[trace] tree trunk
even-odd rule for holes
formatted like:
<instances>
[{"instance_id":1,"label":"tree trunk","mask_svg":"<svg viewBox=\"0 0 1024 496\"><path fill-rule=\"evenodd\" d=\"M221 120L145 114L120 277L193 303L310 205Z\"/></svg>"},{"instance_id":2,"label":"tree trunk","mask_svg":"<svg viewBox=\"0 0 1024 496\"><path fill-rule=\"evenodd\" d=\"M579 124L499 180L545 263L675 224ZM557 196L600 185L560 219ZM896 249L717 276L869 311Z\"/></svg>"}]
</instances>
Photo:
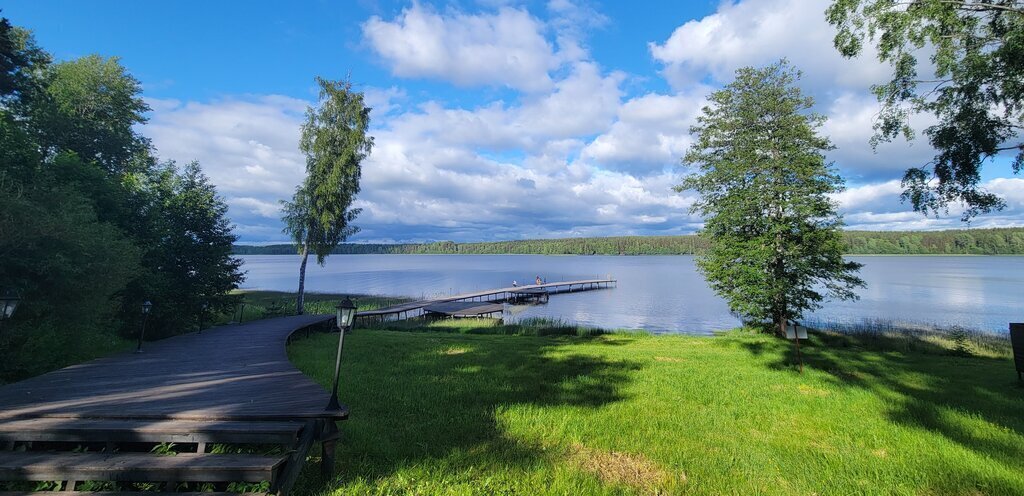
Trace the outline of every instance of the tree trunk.
<instances>
[{"instance_id":1,"label":"tree trunk","mask_svg":"<svg viewBox=\"0 0 1024 496\"><path fill-rule=\"evenodd\" d=\"M786 330L787 324L785 315L780 314L777 318L777 323L780 334L781 337L786 338Z\"/></svg>"},{"instance_id":2,"label":"tree trunk","mask_svg":"<svg viewBox=\"0 0 1024 496\"><path fill-rule=\"evenodd\" d=\"M304 245L301 252L301 259L299 275L299 281L297 294L296 309L297 316L304 314L304 286L308 255L308 246Z\"/></svg>"}]
</instances>

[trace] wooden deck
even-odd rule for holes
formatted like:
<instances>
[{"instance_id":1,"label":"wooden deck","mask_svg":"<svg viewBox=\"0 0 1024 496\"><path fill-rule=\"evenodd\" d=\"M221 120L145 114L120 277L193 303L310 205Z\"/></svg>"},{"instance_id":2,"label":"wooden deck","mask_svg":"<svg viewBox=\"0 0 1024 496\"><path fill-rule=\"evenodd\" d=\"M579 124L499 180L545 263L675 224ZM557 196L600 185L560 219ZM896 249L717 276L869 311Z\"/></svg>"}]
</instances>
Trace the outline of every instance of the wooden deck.
<instances>
[{"instance_id":1,"label":"wooden deck","mask_svg":"<svg viewBox=\"0 0 1024 496\"><path fill-rule=\"evenodd\" d=\"M288 339L297 330L332 324L333 315L314 315L276 318L220 327L145 344L143 353L123 353L63 369L0 388L0 481L63 481L64 492L69 495L81 481L154 482L173 489L180 482L215 483L223 487L232 482L270 482L269 493L285 496L294 483L315 440L322 443L322 473L329 478L335 463L335 447L338 440L336 421L347 419L348 409L325 411L329 393L290 365L285 349ZM282 445L285 454L271 456L208 453L209 444ZM192 452L180 452L174 457L149 452L154 445L173 443ZM66 451L84 445L103 452Z\"/></svg>"},{"instance_id":2,"label":"wooden deck","mask_svg":"<svg viewBox=\"0 0 1024 496\"><path fill-rule=\"evenodd\" d=\"M442 303L453 302L473 301L488 302L502 302L509 301L515 298L517 294L534 293L542 291L551 294L585 291L614 287L618 282L610 277L605 279L593 279L555 282L536 285L525 285L485 290L442 297L414 301L379 309L358 312L356 316L357 321L375 321L396 320L423 315L426 307Z\"/></svg>"},{"instance_id":3,"label":"wooden deck","mask_svg":"<svg viewBox=\"0 0 1024 496\"><path fill-rule=\"evenodd\" d=\"M295 368L288 360L285 348L288 337L296 330L330 321L334 316L306 315L261 320L239 325L225 326L145 344L143 354L124 353L69 367L20 382L0 387L0 419L52 417L67 418L108 418L204 420L287 420L317 418L345 419L349 411L324 412L330 394Z\"/></svg>"}]
</instances>

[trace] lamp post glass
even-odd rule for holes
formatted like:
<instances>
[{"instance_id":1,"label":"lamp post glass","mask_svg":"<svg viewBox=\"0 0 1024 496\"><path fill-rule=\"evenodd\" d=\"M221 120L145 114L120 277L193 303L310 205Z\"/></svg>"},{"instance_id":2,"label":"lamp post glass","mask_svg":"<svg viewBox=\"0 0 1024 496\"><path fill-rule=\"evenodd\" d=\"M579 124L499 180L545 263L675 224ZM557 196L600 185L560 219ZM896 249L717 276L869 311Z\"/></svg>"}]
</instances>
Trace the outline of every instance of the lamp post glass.
<instances>
[{"instance_id":1,"label":"lamp post glass","mask_svg":"<svg viewBox=\"0 0 1024 496\"><path fill-rule=\"evenodd\" d=\"M337 306L336 323L339 330L339 339L336 357L336 363L332 394L327 407L327 411L335 411L341 409L337 393L340 375L340 362L343 346L345 331L351 327L356 311L356 307L352 301L346 296Z\"/></svg>"},{"instance_id":2,"label":"lamp post glass","mask_svg":"<svg viewBox=\"0 0 1024 496\"><path fill-rule=\"evenodd\" d=\"M1 299L0 297L0 320L5 320L12 317L20 300L20 298L14 293L8 290Z\"/></svg>"},{"instance_id":3,"label":"lamp post glass","mask_svg":"<svg viewBox=\"0 0 1024 496\"><path fill-rule=\"evenodd\" d=\"M336 307L336 323L338 328L342 330L349 328L352 324L356 310L356 307L350 299L346 296Z\"/></svg>"}]
</instances>

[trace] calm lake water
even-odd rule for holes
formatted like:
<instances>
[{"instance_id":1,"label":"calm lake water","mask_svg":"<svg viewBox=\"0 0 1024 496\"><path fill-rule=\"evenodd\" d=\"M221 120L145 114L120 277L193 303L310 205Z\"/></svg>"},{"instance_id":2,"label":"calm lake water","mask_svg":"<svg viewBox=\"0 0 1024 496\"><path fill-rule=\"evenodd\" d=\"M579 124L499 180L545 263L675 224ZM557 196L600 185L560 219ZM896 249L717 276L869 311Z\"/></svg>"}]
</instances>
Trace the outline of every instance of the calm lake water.
<instances>
[{"instance_id":1,"label":"calm lake water","mask_svg":"<svg viewBox=\"0 0 1024 496\"><path fill-rule=\"evenodd\" d=\"M416 297L433 296L510 286L513 280L528 284L538 275L550 282L612 276L618 280L618 288L552 296L547 306L507 306L506 319L515 320L530 317L548 317L597 327L644 329L656 332L704 334L738 325L725 303L712 292L695 266L693 256L552 256L530 255L332 255L323 268L311 261L307 270L306 287L309 292L350 293ZM861 299L851 302L830 302L809 317L835 322L855 323L870 319L944 326L959 325L969 328L1007 333L1007 323L1024 321L1024 257L962 257L868 256L850 258L864 264L861 274L868 286L859 291ZM296 290L299 256L275 255L241 255L248 276L242 288L292 291Z\"/></svg>"}]
</instances>

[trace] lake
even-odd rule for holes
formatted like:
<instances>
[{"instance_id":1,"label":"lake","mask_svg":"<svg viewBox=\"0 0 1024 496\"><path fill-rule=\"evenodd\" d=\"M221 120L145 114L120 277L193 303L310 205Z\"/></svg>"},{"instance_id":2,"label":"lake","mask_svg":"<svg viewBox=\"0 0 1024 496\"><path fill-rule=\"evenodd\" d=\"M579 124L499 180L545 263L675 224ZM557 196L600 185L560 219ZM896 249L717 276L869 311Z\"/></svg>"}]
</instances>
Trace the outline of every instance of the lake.
<instances>
[{"instance_id":1,"label":"lake","mask_svg":"<svg viewBox=\"0 0 1024 496\"><path fill-rule=\"evenodd\" d=\"M308 292L372 294L420 298L510 286L514 280L527 285L538 275L550 282L612 276L618 280L618 288L552 296L546 306L507 306L506 320L545 317L597 327L643 329L655 332L702 334L736 326L740 322L731 315L724 301L715 295L698 272L692 256L554 256L532 255L331 255L321 268L311 256L305 284ZM849 323L879 320L947 327L951 325L1007 333L1007 322L1024 322L1024 257L912 256L860 256L848 258L865 264L860 276L867 282L857 301L829 302L808 317L830 322ZM287 291L296 290L299 256L284 255L240 255L247 277L241 288Z\"/></svg>"}]
</instances>

